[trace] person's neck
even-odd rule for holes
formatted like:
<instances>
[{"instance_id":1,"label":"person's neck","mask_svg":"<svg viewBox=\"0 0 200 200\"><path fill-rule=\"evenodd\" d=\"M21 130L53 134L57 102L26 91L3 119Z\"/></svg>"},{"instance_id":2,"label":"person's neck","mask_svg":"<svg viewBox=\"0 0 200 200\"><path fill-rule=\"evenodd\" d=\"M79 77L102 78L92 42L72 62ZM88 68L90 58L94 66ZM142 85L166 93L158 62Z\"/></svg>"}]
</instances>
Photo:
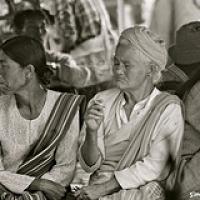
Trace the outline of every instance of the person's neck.
<instances>
[{"instance_id":1,"label":"person's neck","mask_svg":"<svg viewBox=\"0 0 200 200\"><path fill-rule=\"evenodd\" d=\"M31 119L39 115L45 103L46 99L46 90L39 85L41 84L32 84L34 85L29 84L27 87L20 91L15 93L16 102L19 110L20 110L25 113L24 116L31 115L27 117ZM25 118L27 118L26 116ZM24 112L25 111L27 112Z\"/></svg>"},{"instance_id":2,"label":"person's neck","mask_svg":"<svg viewBox=\"0 0 200 200\"><path fill-rule=\"evenodd\" d=\"M136 90L129 89L125 90L124 91L124 96L127 103L128 104L133 104L133 105L139 102L144 99L151 94L151 93L154 88L153 84L150 84L144 83L141 87Z\"/></svg>"}]
</instances>

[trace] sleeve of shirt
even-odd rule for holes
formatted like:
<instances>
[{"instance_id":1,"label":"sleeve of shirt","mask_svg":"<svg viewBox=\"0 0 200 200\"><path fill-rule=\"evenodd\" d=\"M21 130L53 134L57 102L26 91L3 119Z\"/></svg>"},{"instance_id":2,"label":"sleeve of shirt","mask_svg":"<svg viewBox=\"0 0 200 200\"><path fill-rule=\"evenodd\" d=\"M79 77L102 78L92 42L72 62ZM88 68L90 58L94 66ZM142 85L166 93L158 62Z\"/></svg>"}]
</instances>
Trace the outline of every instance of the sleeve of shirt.
<instances>
[{"instance_id":1,"label":"sleeve of shirt","mask_svg":"<svg viewBox=\"0 0 200 200\"><path fill-rule=\"evenodd\" d=\"M156 126L154 131L149 154L141 160L137 162L130 167L124 169L120 171L115 171L115 176L118 182L123 189L139 188L138 187L145 184L150 181L158 179L161 175L167 165L170 154L174 160L178 152L183 135L184 129L184 120L182 115L181 106L174 104L170 104L165 110L161 116Z\"/></svg>"},{"instance_id":2,"label":"sleeve of shirt","mask_svg":"<svg viewBox=\"0 0 200 200\"><path fill-rule=\"evenodd\" d=\"M77 65L75 60L68 54L56 52L48 51L46 53L48 61L51 63L49 64L55 65L56 71L57 71L54 78L56 80L58 80L66 85L70 87L75 87L77 88L86 86L90 85L91 81L93 77L94 72L92 72L89 68L85 66L81 66Z\"/></svg>"},{"instance_id":3,"label":"sleeve of shirt","mask_svg":"<svg viewBox=\"0 0 200 200\"><path fill-rule=\"evenodd\" d=\"M95 3L96 2L94 2L90 0L77 0L75 4L75 9L76 19L79 37L78 40L86 40L96 36L100 34L101 28L101 21L99 11Z\"/></svg>"},{"instance_id":4,"label":"sleeve of shirt","mask_svg":"<svg viewBox=\"0 0 200 200\"><path fill-rule=\"evenodd\" d=\"M64 186L66 186L70 184L72 180L74 175L77 157L78 142L79 132L79 112L77 112L71 124L69 129L64 138L60 143L56 151L55 156L56 163L49 172L48 172L41 177L41 178L53 181L58 183Z\"/></svg>"},{"instance_id":5,"label":"sleeve of shirt","mask_svg":"<svg viewBox=\"0 0 200 200\"><path fill-rule=\"evenodd\" d=\"M0 183L4 186L9 190L14 193L18 194L22 194L26 188L30 187L29 186L35 178L30 176L17 174L9 171L6 171L4 167L3 160L3 156L0 148ZM0 147L1 149L1 144Z\"/></svg>"}]
</instances>

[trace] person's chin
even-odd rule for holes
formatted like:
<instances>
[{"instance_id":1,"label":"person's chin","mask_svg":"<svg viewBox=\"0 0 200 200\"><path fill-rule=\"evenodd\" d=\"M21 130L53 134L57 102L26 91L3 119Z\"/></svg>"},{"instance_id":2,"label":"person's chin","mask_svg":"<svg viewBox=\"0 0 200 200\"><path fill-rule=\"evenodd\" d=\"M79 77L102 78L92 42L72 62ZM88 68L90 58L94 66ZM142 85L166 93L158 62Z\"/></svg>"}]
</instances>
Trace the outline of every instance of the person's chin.
<instances>
[{"instance_id":1,"label":"person's chin","mask_svg":"<svg viewBox=\"0 0 200 200\"><path fill-rule=\"evenodd\" d=\"M116 87L120 89L126 89L126 85L124 84L120 81L116 81Z\"/></svg>"}]
</instances>

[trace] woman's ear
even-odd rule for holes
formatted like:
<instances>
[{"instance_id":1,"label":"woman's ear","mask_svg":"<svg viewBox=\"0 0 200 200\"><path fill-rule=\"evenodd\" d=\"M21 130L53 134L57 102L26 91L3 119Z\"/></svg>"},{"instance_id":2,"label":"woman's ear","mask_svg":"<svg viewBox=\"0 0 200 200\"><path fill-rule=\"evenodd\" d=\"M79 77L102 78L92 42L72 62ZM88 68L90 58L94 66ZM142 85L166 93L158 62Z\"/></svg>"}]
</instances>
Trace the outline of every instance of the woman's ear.
<instances>
[{"instance_id":1,"label":"woman's ear","mask_svg":"<svg viewBox=\"0 0 200 200\"><path fill-rule=\"evenodd\" d=\"M25 78L28 82L31 78L32 79L33 76L35 72L35 69L33 65L30 64L28 65L24 68L25 76Z\"/></svg>"},{"instance_id":2,"label":"woman's ear","mask_svg":"<svg viewBox=\"0 0 200 200\"><path fill-rule=\"evenodd\" d=\"M160 67L156 64L154 63L150 63L150 69L153 83L155 84L158 83L161 77Z\"/></svg>"},{"instance_id":3,"label":"woman's ear","mask_svg":"<svg viewBox=\"0 0 200 200\"><path fill-rule=\"evenodd\" d=\"M159 70L159 67L154 63L150 62L149 66L150 64L150 70L152 74L153 74Z\"/></svg>"}]
</instances>

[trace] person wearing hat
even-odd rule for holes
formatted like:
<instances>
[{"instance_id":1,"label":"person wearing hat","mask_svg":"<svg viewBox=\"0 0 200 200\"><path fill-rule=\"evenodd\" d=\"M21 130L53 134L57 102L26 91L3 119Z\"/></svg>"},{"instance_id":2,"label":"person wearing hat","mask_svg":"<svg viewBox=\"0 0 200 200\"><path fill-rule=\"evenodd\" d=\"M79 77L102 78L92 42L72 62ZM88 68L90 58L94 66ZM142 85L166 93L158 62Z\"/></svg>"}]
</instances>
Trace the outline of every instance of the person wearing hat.
<instances>
[{"instance_id":1,"label":"person wearing hat","mask_svg":"<svg viewBox=\"0 0 200 200\"><path fill-rule=\"evenodd\" d=\"M177 185L178 195L180 199L188 199L200 194L197 192L200 192L200 173L199 169L200 159L200 103L200 59L200 21L195 21L184 25L177 31L176 36L176 41L174 45L168 49L169 55L174 63L163 74L163 81L165 79L164 88L168 90L172 90L183 100L185 107L185 126L183 142L181 152L181 158L180 169L178 173L178 183ZM175 86L174 89L170 87ZM170 85L169 83L175 83Z\"/></svg>"},{"instance_id":2,"label":"person wearing hat","mask_svg":"<svg viewBox=\"0 0 200 200\"><path fill-rule=\"evenodd\" d=\"M115 88L98 93L90 102L85 115L85 127L82 131L86 133L85 138L80 147L79 156L80 163L85 170L91 173L89 185L81 188L76 194L78 200L84 199L117 200L131 200L135 199L140 200L144 199L148 200L163 199L164 193L159 183L161 181L165 183L168 177L173 177L171 170L172 164L176 165L177 155L183 135L184 123L180 101L176 96L158 90L155 85L159 80L161 75L161 71L165 69L167 54L164 43L159 37L143 26L136 26L127 29L122 32L115 52L113 69L115 81ZM163 183L165 189L168 188L168 184Z\"/></svg>"}]
</instances>

